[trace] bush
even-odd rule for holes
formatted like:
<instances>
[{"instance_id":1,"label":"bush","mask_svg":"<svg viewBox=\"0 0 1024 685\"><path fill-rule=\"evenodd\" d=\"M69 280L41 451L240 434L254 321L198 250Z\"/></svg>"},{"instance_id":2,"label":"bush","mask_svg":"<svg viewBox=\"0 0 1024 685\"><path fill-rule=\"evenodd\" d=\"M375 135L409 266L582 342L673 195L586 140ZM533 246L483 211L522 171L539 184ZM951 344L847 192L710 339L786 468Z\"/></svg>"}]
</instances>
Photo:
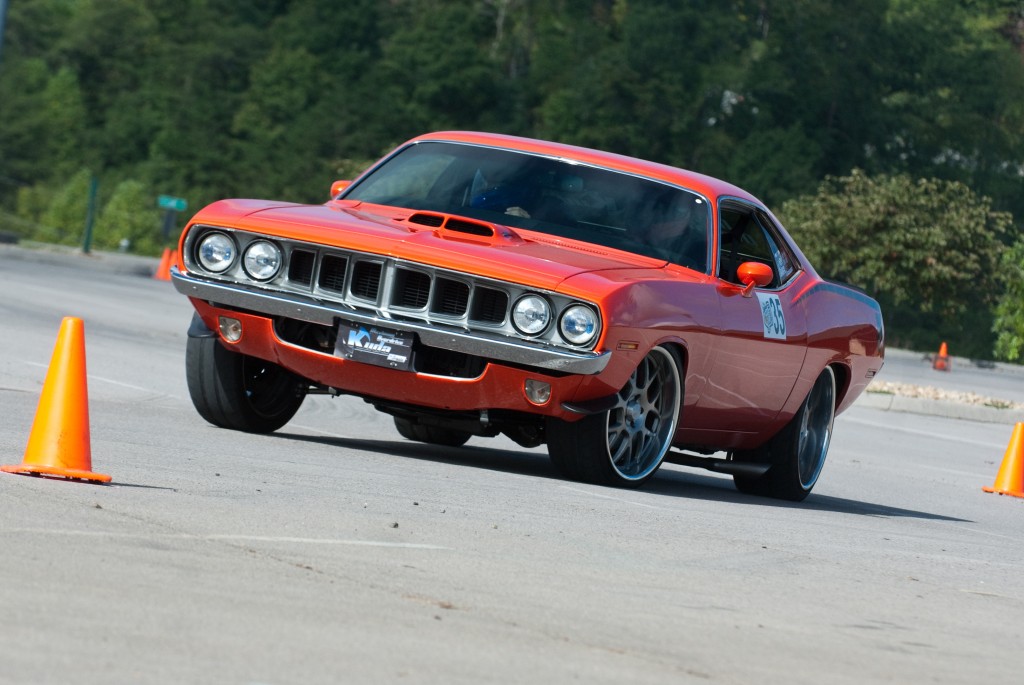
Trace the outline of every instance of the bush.
<instances>
[{"instance_id":1,"label":"bush","mask_svg":"<svg viewBox=\"0 0 1024 685\"><path fill-rule=\"evenodd\" d=\"M47 206L40 219L41 226L37 229L32 238L39 241L69 245L76 245L82 242L88 206L88 196L92 173L87 169L83 169L66 181L53 193Z\"/></svg>"},{"instance_id":2,"label":"bush","mask_svg":"<svg viewBox=\"0 0 1024 685\"><path fill-rule=\"evenodd\" d=\"M1000 259L1013 219L1008 213L993 211L990 199L977 195L962 183L933 179L913 179L906 175L870 177L856 169L849 177L828 177L815 194L784 203L780 216L821 275L861 287L884 305L888 340L926 349L936 348L943 335L964 354L988 358L992 357L991 308L1002 289Z\"/></svg>"},{"instance_id":3,"label":"bush","mask_svg":"<svg viewBox=\"0 0 1024 685\"><path fill-rule=\"evenodd\" d=\"M1018 242L1003 255L1003 271L1006 278L1006 288L996 309L996 316L993 329L997 336L995 347L995 353L998 358L1010 361L1021 361L1024 357L1024 240Z\"/></svg>"},{"instance_id":4,"label":"bush","mask_svg":"<svg viewBox=\"0 0 1024 685\"><path fill-rule=\"evenodd\" d=\"M131 251L143 254L157 255L164 246L162 237L161 214L154 203L156 195L141 182L134 180L126 180L117 185L110 199L103 208L95 227L94 246L98 249L119 249L122 240L127 240Z\"/></svg>"}]
</instances>

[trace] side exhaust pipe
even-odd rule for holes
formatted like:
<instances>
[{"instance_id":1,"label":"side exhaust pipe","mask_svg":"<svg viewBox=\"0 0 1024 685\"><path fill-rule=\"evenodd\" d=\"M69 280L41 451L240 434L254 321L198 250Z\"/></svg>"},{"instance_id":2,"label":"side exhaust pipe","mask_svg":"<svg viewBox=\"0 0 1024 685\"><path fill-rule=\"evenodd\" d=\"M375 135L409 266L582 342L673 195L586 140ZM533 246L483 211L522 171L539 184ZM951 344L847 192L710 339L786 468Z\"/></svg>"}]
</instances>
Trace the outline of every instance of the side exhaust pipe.
<instances>
[{"instance_id":1,"label":"side exhaust pipe","mask_svg":"<svg viewBox=\"0 0 1024 685\"><path fill-rule=\"evenodd\" d=\"M764 475L772 465L747 462L739 462L731 460L708 457L701 457L681 452L670 452L663 460L667 462L692 467L703 468L714 472L732 475L739 475L754 478Z\"/></svg>"}]
</instances>

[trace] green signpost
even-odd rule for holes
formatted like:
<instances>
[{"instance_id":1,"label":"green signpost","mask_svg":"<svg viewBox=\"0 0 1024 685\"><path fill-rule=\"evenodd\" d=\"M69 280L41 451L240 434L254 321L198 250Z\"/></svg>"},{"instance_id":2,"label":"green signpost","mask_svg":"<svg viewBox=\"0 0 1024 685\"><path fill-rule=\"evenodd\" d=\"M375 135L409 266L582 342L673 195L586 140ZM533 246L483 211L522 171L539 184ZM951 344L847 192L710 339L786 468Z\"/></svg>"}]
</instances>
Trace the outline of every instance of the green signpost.
<instances>
[{"instance_id":1,"label":"green signpost","mask_svg":"<svg viewBox=\"0 0 1024 685\"><path fill-rule=\"evenodd\" d=\"M158 204L159 208L181 212L187 210L187 203L186 199L167 195L160 195L158 198Z\"/></svg>"},{"instance_id":2,"label":"green signpost","mask_svg":"<svg viewBox=\"0 0 1024 685\"><path fill-rule=\"evenodd\" d=\"M162 237L165 242L169 240L172 232L176 229L176 213L187 210L187 203L186 199L167 195L158 195L158 207L165 210L162 231Z\"/></svg>"}]
</instances>

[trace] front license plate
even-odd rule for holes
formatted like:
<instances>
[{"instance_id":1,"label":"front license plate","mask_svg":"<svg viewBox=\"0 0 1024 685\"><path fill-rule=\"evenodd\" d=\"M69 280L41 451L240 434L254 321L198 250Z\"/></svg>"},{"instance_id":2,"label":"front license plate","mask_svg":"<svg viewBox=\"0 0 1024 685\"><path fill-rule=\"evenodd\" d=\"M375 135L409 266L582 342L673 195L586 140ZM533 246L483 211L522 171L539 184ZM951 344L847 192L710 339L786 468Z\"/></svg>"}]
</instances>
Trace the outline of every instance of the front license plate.
<instances>
[{"instance_id":1,"label":"front license plate","mask_svg":"<svg viewBox=\"0 0 1024 685\"><path fill-rule=\"evenodd\" d=\"M413 341L413 334L376 327L341 321L339 327L335 349L335 355L360 362L406 371L410 367Z\"/></svg>"}]
</instances>

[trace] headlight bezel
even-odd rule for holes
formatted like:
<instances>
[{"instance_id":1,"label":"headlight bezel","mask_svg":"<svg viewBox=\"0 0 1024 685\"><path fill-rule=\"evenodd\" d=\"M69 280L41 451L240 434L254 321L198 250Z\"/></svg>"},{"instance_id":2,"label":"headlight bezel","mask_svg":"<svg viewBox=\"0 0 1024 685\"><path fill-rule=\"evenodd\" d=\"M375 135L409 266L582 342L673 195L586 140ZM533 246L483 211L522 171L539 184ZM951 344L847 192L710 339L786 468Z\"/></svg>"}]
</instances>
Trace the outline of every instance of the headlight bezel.
<instances>
[{"instance_id":1,"label":"headlight bezel","mask_svg":"<svg viewBox=\"0 0 1024 685\"><path fill-rule=\"evenodd\" d=\"M600 318L597 312L590 306L579 302L575 302L563 308L558 317L558 333L565 342L575 347L586 347L594 341L600 330ZM587 331L575 335L566 329L570 317L578 314L586 320Z\"/></svg>"},{"instance_id":2,"label":"headlight bezel","mask_svg":"<svg viewBox=\"0 0 1024 685\"><path fill-rule=\"evenodd\" d=\"M278 275L281 271L284 260L283 250L272 241L264 239L258 239L250 242L245 248L242 254L241 261L242 268L248 277L259 282L268 282ZM269 273L257 273L258 268L266 265L267 256L265 253L262 258L264 261L260 261L261 257L252 257L254 251L263 249L269 248L275 262L272 269Z\"/></svg>"},{"instance_id":3,"label":"headlight bezel","mask_svg":"<svg viewBox=\"0 0 1024 685\"><path fill-rule=\"evenodd\" d=\"M511 308L509 316L514 329L520 334L529 338L535 338L543 334L550 327L552 319L552 304L542 295L535 292L527 292L516 299ZM535 306L531 309L525 309L531 304Z\"/></svg>"},{"instance_id":4,"label":"headlight bezel","mask_svg":"<svg viewBox=\"0 0 1024 685\"><path fill-rule=\"evenodd\" d=\"M233 237L226 232L218 231L209 231L201 236L196 245L195 256L197 264L210 273L219 275L227 272L238 262L239 252L237 243ZM219 251L215 249L212 253L207 249L210 244L218 239L224 241L221 245ZM229 253L229 258L218 263L212 260L217 254Z\"/></svg>"}]
</instances>

